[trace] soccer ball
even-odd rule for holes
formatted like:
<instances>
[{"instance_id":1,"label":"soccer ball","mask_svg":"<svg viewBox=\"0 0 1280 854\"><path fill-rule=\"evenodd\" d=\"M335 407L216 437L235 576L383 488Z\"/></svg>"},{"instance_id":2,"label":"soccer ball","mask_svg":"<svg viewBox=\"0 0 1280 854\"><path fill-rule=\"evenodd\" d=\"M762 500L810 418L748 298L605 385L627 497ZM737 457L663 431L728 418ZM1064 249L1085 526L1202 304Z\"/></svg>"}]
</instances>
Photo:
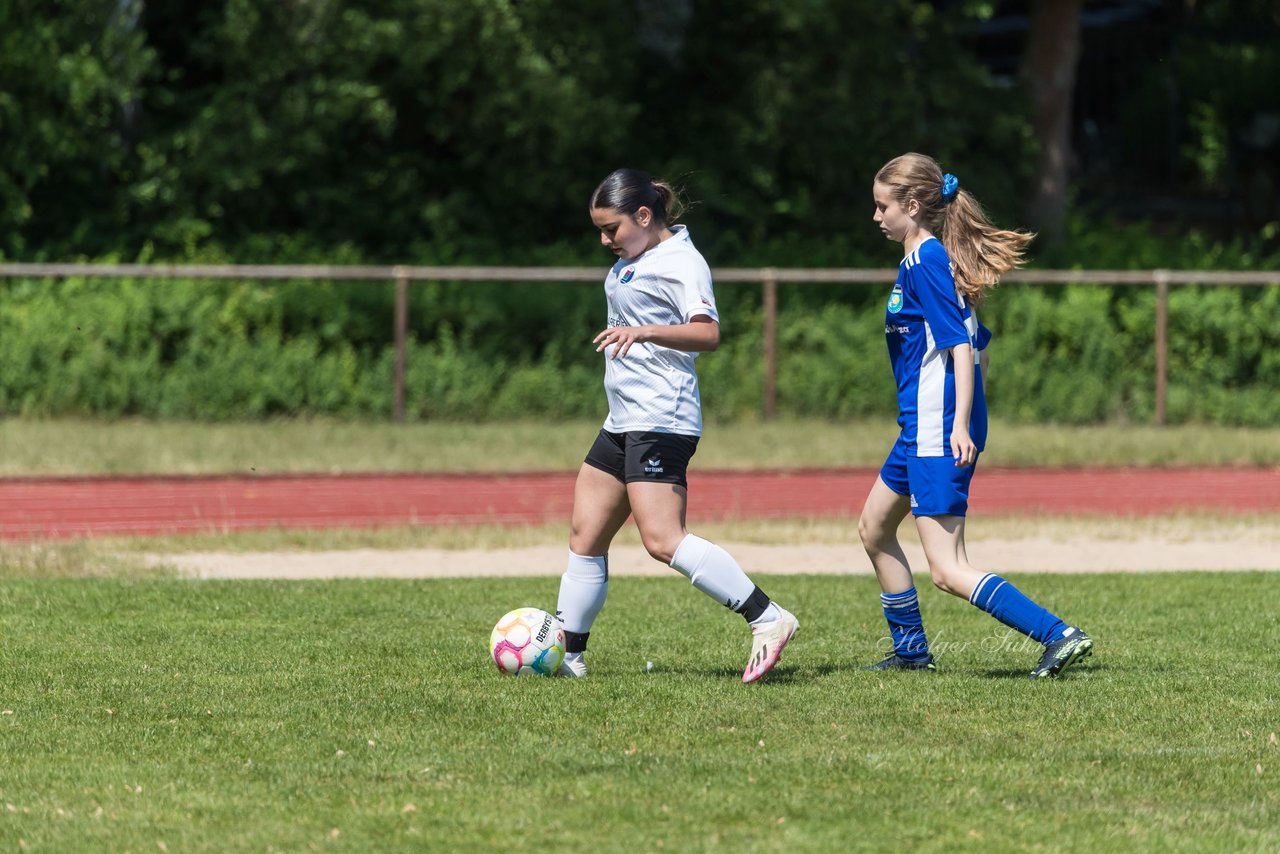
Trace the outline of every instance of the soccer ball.
<instances>
[{"instance_id":1,"label":"soccer ball","mask_svg":"<svg viewBox=\"0 0 1280 854\"><path fill-rule=\"evenodd\" d=\"M501 672L511 675L537 675L550 676L556 673L565 655L565 641L564 630L554 616L540 609L524 606L508 612L495 625L490 638L491 657Z\"/></svg>"}]
</instances>

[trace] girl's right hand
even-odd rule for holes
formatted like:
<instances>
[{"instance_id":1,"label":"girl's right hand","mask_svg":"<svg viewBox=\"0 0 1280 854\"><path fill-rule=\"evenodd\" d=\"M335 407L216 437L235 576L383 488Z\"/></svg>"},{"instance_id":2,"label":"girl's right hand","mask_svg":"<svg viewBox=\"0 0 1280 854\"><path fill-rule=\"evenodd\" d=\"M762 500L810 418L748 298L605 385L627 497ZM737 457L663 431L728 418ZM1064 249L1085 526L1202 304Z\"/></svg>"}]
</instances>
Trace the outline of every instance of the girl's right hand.
<instances>
[{"instance_id":1,"label":"girl's right hand","mask_svg":"<svg viewBox=\"0 0 1280 854\"><path fill-rule=\"evenodd\" d=\"M608 328L599 333L592 341L598 345L595 352L601 352L610 346L615 346L610 359L616 359L626 355L633 343L645 341L647 337L647 327L616 326Z\"/></svg>"}]
</instances>

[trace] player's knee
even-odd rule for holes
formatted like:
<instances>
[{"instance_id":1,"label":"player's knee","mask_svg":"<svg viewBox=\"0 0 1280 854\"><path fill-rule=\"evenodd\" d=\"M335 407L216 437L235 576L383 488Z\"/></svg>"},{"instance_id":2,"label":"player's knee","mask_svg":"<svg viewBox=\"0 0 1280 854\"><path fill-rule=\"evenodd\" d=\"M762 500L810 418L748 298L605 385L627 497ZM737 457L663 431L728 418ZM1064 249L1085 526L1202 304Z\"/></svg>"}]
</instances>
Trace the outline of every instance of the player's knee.
<instances>
[{"instance_id":1,"label":"player's knee","mask_svg":"<svg viewBox=\"0 0 1280 854\"><path fill-rule=\"evenodd\" d=\"M663 533L642 533L642 542L648 554L656 560L668 565L672 562L677 548L684 535L674 536Z\"/></svg>"},{"instance_id":2,"label":"player's knee","mask_svg":"<svg viewBox=\"0 0 1280 854\"><path fill-rule=\"evenodd\" d=\"M931 578L936 587L945 592L955 595L960 583L958 567L930 562L930 568Z\"/></svg>"},{"instance_id":3,"label":"player's knee","mask_svg":"<svg viewBox=\"0 0 1280 854\"><path fill-rule=\"evenodd\" d=\"M675 548L671 547L665 547L661 545L646 545L646 549L649 555L656 560L666 565L671 565L675 552Z\"/></svg>"},{"instance_id":4,"label":"player's knee","mask_svg":"<svg viewBox=\"0 0 1280 854\"><path fill-rule=\"evenodd\" d=\"M858 534L865 548L869 551L882 551L887 540L885 527L879 519L871 518L864 514L859 517L857 528Z\"/></svg>"},{"instance_id":5,"label":"player's knee","mask_svg":"<svg viewBox=\"0 0 1280 854\"><path fill-rule=\"evenodd\" d=\"M582 526L571 522L569 541L569 547L572 552L582 555L595 555L607 553L612 537L606 537L598 528Z\"/></svg>"},{"instance_id":6,"label":"player's knee","mask_svg":"<svg viewBox=\"0 0 1280 854\"><path fill-rule=\"evenodd\" d=\"M857 532L864 545L868 544L871 530L870 524L865 515L860 515L857 525Z\"/></svg>"}]
</instances>

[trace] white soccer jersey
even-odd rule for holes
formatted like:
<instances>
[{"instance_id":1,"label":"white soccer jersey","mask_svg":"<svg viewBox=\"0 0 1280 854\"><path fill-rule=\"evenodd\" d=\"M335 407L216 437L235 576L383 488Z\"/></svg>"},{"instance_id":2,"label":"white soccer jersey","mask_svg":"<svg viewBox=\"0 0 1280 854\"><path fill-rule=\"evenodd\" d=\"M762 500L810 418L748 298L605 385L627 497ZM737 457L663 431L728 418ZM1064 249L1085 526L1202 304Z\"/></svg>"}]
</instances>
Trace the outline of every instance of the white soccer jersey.
<instances>
[{"instance_id":1,"label":"white soccer jersey","mask_svg":"<svg viewBox=\"0 0 1280 854\"><path fill-rule=\"evenodd\" d=\"M634 259L618 260L605 279L609 326L681 325L702 314L718 322L709 267L692 243L686 226L672 226L673 236ZM612 359L613 347L606 348L604 384L610 410L603 429L612 432L647 431L699 436L703 427L698 383L694 362L697 354L646 343L635 343L624 357Z\"/></svg>"}]
</instances>

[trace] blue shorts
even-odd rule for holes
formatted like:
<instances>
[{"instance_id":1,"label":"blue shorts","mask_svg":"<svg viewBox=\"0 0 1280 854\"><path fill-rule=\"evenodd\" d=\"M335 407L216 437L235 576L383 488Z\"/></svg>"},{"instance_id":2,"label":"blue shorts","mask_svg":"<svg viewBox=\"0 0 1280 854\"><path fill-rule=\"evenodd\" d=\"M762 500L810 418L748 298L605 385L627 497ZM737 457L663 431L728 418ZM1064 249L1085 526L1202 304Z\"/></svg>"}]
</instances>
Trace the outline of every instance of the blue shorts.
<instances>
[{"instance_id":1,"label":"blue shorts","mask_svg":"<svg viewBox=\"0 0 1280 854\"><path fill-rule=\"evenodd\" d=\"M916 516L966 515L969 489L976 463L963 467L957 467L952 456L932 457L918 457L907 453L907 447L899 437L880 471L880 477L889 488L897 494L909 497L912 514Z\"/></svg>"}]
</instances>

